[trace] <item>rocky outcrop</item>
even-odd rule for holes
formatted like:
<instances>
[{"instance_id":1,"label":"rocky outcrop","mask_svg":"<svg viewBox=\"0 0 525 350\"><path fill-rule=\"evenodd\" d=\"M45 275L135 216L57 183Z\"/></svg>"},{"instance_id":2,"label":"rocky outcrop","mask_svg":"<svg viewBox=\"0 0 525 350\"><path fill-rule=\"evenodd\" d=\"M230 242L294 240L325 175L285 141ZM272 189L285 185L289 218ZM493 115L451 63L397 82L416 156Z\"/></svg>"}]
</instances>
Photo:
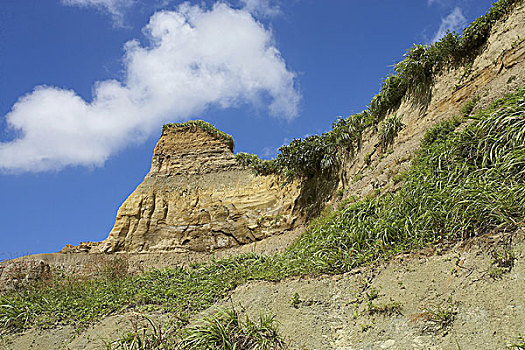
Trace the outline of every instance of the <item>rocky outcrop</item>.
<instances>
[{"instance_id":1,"label":"rocky outcrop","mask_svg":"<svg viewBox=\"0 0 525 350\"><path fill-rule=\"evenodd\" d=\"M213 249L231 247L257 241L273 235L292 230L297 220L295 213L295 203L299 193L299 187L296 183L283 186L275 176L258 176L238 165L232 152L232 140L206 123L190 123L166 125L154 151L151 169L144 180L122 205L117 214L116 222L107 239L96 247L91 247L90 252L162 252L209 251Z\"/></svg>"}]
</instances>

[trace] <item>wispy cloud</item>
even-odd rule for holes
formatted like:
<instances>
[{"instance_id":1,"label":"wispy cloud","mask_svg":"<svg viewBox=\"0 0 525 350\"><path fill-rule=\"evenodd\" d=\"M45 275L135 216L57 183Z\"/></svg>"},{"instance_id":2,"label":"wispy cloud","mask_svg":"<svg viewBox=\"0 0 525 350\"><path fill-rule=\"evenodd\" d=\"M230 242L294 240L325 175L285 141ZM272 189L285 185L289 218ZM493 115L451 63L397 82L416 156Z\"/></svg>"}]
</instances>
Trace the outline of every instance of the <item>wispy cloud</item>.
<instances>
[{"instance_id":1,"label":"wispy cloud","mask_svg":"<svg viewBox=\"0 0 525 350\"><path fill-rule=\"evenodd\" d=\"M107 12L111 15L116 25L122 25L123 23L124 14L125 10L132 6L136 0L62 0L62 4L72 6L90 7L94 7Z\"/></svg>"},{"instance_id":2,"label":"wispy cloud","mask_svg":"<svg viewBox=\"0 0 525 350\"><path fill-rule=\"evenodd\" d=\"M253 14L257 16L266 17L273 17L282 14L279 5L272 3L272 0L240 0L246 10Z\"/></svg>"},{"instance_id":3,"label":"wispy cloud","mask_svg":"<svg viewBox=\"0 0 525 350\"><path fill-rule=\"evenodd\" d=\"M440 26L438 30L434 36L432 40L433 43L441 39L447 32L451 31L459 32L467 25L467 21L460 7L455 7L449 15L442 19Z\"/></svg>"},{"instance_id":4,"label":"wispy cloud","mask_svg":"<svg viewBox=\"0 0 525 350\"><path fill-rule=\"evenodd\" d=\"M247 10L234 9L221 2L209 9L183 4L175 11L162 11L154 14L145 29L151 44L145 47L135 40L126 43L124 60L125 76L124 81L108 80L94 84L92 101L86 101L73 91L49 86L38 86L30 93L20 98L6 117L8 127L16 131L20 138L0 144L0 170L10 172L59 170L68 166L101 166L112 155L129 145L141 142L158 130L163 123L186 120L197 115L210 106L225 108L233 107L246 103L262 104L268 102L269 113L277 117L288 119L296 117L300 96L295 87L295 74L289 70L274 44L271 32L257 22Z\"/></svg>"}]
</instances>

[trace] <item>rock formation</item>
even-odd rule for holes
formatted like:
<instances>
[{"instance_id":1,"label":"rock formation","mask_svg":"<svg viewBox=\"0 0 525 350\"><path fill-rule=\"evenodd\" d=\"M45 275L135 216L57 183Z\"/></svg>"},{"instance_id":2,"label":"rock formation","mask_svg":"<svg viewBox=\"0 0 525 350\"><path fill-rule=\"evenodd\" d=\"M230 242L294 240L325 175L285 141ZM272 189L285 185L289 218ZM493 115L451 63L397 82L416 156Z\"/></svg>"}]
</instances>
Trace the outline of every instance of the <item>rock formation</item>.
<instances>
[{"instance_id":1,"label":"rock formation","mask_svg":"<svg viewBox=\"0 0 525 350\"><path fill-rule=\"evenodd\" d=\"M300 191L297 184L282 185L275 176L258 176L238 165L233 154L233 139L204 122L192 122L166 125L154 151L151 169L143 181L122 205L117 214L116 222L107 239L89 251L110 252L124 252L206 251L249 243L291 230L296 223L295 203Z\"/></svg>"}]
</instances>

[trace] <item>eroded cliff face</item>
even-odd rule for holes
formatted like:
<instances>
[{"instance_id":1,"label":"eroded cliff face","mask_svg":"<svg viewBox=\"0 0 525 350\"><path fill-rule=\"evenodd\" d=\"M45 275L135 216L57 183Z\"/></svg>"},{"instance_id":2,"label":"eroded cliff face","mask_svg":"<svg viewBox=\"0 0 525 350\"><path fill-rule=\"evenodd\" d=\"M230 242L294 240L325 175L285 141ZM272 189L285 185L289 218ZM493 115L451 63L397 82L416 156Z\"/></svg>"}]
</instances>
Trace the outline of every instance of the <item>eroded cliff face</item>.
<instances>
[{"instance_id":1,"label":"eroded cliff face","mask_svg":"<svg viewBox=\"0 0 525 350\"><path fill-rule=\"evenodd\" d=\"M361 148L355 156L345 160L342 169L339 188L345 190L345 197L361 198L372 195L377 191L394 191L402 185L401 176L409 167L415 151L419 148L421 140L428 129L440 122L463 114L462 109L466 103L474 98L479 99L473 111L487 107L492 102L525 85L525 5L518 6L506 20L496 23L486 45L469 67L452 68L436 77L431 90L430 98L427 105L419 103L408 95L397 109L390 112L389 116L396 115L400 118L404 126L395 139L393 145L386 151L380 151L378 132L372 128L365 131Z\"/></svg>"},{"instance_id":2,"label":"eroded cliff face","mask_svg":"<svg viewBox=\"0 0 525 350\"><path fill-rule=\"evenodd\" d=\"M91 252L164 252L209 251L213 249L231 247L257 241L293 229L297 222L295 203L300 192L297 183L284 186L273 176L257 176L237 164L230 145L216 135L197 126L181 126L174 125L165 127L154 151L151 169L143 181L122 205L117 214L116 222L108 238Z\"/></svg>"}]
</instances>

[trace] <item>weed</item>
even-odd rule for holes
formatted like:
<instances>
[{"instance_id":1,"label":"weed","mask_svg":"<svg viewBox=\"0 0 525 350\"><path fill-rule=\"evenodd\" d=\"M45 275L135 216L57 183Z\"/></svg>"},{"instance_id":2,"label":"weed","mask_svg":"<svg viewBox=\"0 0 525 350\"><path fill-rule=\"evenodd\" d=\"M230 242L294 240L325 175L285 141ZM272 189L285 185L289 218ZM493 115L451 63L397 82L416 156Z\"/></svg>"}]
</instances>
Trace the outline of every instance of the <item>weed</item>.
<instances>
[{"instance_id":1,"label":"weed","mask_svg":"<svg viewBox=\"0 0 525 350\"><path fill-rule=\"evenodd\" d=\"M412 321L420 320L426 322L423 328L423 332L431 332L433 333L447 329L451 325L454 320L457 313L457 310L454 304L449 300L446 305L439 305L427 308L423 312L413 316Z\"/></svg>"},{"instance_id":2,"label":"weed","mask_svg":"<svg viewBox=\"0 0 525 350\"><path fill-rule=\"evenodd\" d=\"M106 341L106 350L144 350L167 349L175 347L175 342L173 337L170 337L163 333L162 328L149 318L141 314L133 314L130 318L132 329L131 331L125 334L115 341Z\"/></svg>"},{"instance_id":3,"label":"weed","mask_svg":"<svg viewBox=\"0 0 525 350\"><path fill-rule=\"evenodd\" d=\"M468 117L471 113L474 108L480 99L479 95L476 95L473 97L465 103L461 109L462 116L464 117Z\"/></svg>"},{"instance_id":4,"label":"weed","mask_svg":"<svg viewBox=\"0 0 525 350\"><path fill-rule=\"evenodd\" d=\"M400 315L402 310L402 303L393 301L388 303L376 305L370 300L367 305L367 310L368 314L373 315L378 314L390 316L396 315Z\"/></svg>"},{"instance_id":5,"label":"weed","mask_svg":"<svg viewBox=\"0 0 525 350\"><path fill-rule=\"evenodd\" d=\"M190 327L184 331L183 341L179 344L179 348L190 350L224 349L224 350L279 349L283 349L284 343L279 334L275 323L274 316L264 315L260 316L258 322L253 322L246 315L244 322L239 314L235 309L224 310L204 319L200 324Z\"/></svg>"},{"instance_id":6,"label":"weed","mask_svg":"<svg viewBox=\"0 0 525 350\"><path fill-rule=\"evenodd\" d=\"M358 175L354 176L353 180L351 180L355 183L358 182L364 178L366 176L363 174L356 174Z\"/></svg>"},{"instance_id":7,"label":"weed","mask_svg":"<svg viewBox=\"0 0 525 350\"><path fill-rule=\"evenodd\" d=\"M365 155L364 160L364 161L367 166L371 164L371 159L374 153L375 153L375 149L374 151L369 152Z\"/></svg>"},{"instance_id":8,"label":"weed","mask_svg":"<svg viewBox=\"0 0 525 350\"><path fill-rule=\"evenodd\" d=\"M517 79L517 76L515 75L513 75L509 77L507 81L507 84L510 84Z\"/></svg>"},{"instance_id":9,"label":"weed","mask_svg":"<svg viewBox=\"0 0 525 350\"><path fill-rule=\"evenodd\" d=\"M513 252L510 248L505 248L501 251L495 250L492 253L492 259L491 264L492 266L488 269L488 273L491 278L496 279L500 278L506 273L510 272L514 266L515 256Z\"/></svg>"},{"instance_id":10,"label":"weed","mask_svg":"<svg viewBox=\"0 0 525 350\"><path fill-rule=\"evenodd\" d=\"M371 329L373 328L373 324L362 324L361 327L361 332L366 332Z\"/></svg>"},{"instance_id":11,"label":"weed","mask_svg":"<svg viewBox=\"0 0 525 350\"><path fill-rule=\"evenodd\" d=\"M385 119L380 126L379 133L379 139L380 145L384 152L387 149L389 145L393 144L394 140L398 133L403 127L401 120L398 116L392 116L392 117Z\"/></svg>"},{"instance_id":12,"label":"weed","mask_svg":"<svg viewBox=\"0 0 525 350\"><path fill-rule=\"evenodd\" d=\"M513 345L508 346L508 349L515 350L525 350L525 337L521 336L519 336L516 342L517 343L511 344Z\"/></svg>"},{"instance_id":13,"label":"weed","mask_svg":"<svg viewBox=\"0 0 525 350\"><path fill-rule=\"evenodd\" d=\"M405 180L408 176L408 171L403 171L397 174L392 177L392 180L394 184L397 184Z\"/></svg>"},{"instance_id":14,"label":"weed","mask_svg":"<svg viewBox=\"0 0 525 350\"><path fill-rule=\"evenodd\" d=\"M300 306L301 302L300 298L298 293L296 291L293 296L291 300L291 303L293 307L297 309Z\"/></svg>"},{"instance_id":15,"label":"weed","mask_svg":"<svg viewBox=\"0 0 525 350\"><path fill-rule=\"evenodd\" d=\"M379 295L379 290L373 287L366 292L366 296L369 301L375 300Z\"/></svg>"}]
</instances>

